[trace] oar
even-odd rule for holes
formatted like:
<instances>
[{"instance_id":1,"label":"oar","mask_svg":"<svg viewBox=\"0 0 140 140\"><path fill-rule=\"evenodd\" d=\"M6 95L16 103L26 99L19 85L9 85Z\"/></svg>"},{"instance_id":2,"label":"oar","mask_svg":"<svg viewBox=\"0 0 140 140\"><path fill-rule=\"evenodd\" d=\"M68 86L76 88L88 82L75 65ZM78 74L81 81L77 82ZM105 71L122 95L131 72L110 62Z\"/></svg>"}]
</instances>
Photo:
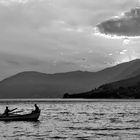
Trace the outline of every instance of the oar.
<instances>
[{"instance_id":1,"label":"oar","mask_svg":"<svg viewBox=\"0 0 140 140\"><path fill-rule=\"evenodd\" d=\"M18 108L15 108L11 110L9 111L12 112L16 110Z\"/></svg>"},{"instance_id":2,"label":"oar","mask_svg":"<svg viewBox=\"0 0 140 140\"><path fill-rule=\"evenodd\" d=\"M19 113L24 111L22 110L13 112L11 113Z\"/></svg>"},{"instance_id":3,"label":"oar","mask_svg":"<svg viewBox=\"0 0 140 140\"><path fill-rule=\"evenodd\" d=\"M13 112L10 113L19 113L24 111L24 109L21 109L21 110Z\"/></svg>"}]
</instances>

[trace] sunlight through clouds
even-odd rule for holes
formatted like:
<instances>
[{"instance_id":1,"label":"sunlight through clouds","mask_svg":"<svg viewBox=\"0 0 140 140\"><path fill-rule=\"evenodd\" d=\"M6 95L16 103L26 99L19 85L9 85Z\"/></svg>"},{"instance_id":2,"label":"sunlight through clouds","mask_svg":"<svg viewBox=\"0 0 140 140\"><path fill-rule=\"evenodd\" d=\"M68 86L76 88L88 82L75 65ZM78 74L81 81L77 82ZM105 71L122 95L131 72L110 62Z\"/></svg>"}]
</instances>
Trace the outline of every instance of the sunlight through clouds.
<instances>
[{"instance_id":1,"label":"sunlight through clouds","mask_svg":"<svg viewBox=\"0 0 140 140\"><path fill-rule=\"evenodd\" d=\"M96 1L92 0L0 0L0 32L1 30L0 39L0 53L4 53L6 56L10 56L6 62L12 62L9 66L0 61L0 66L7 70L9 75L10 73L8 70L12 63L15 67L15 71L23 69L23 70L34 69L45 73L70 71L79 70L97 71L112 65L113 63L115 66L115 61L120 63L129 60L139 57L140 52L139 45L139 41L135 41L135 38L126 37L123 33L119 38L116 34L104 34L98 29L96 25L102 24L103 21L108 21L111 17L115 17L115 21L124 16L123 11L129 11L136 6L138 0L115 0L111 1L105 0L100 0ZM119 28L123 25L119 23L120 24L115 24L115 27ZM102 28L102 31L105 31L109 28L105 27L107 28ZM14 71L14 67L12 65L12 71L11 76ZM110 23L115 22L111 20ZM37 64L40 63L39 66L34 64ZM103 3L108 3L106 5Z\"/></svg>"}]
</instances>

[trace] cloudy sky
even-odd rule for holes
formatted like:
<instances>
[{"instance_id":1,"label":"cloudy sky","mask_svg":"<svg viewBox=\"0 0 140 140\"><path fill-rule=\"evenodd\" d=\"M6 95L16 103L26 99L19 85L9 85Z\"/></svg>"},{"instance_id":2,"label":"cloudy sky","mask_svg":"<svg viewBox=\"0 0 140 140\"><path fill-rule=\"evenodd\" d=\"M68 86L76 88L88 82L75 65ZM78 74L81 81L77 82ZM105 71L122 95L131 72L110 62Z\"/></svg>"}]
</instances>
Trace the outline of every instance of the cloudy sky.
<instances>
[{"instance_id":1,"label":"cloudy sky","mask_svg":"<svg viewBox=\"0 0 140 140\"><path fill-rule=\"evenodd\" d=\"M140 41L139 37L140 31L136 31L139 25L140 20L138 16L136 20L133 16L137 16L137 13L132 13L131 17L129 15L124 15L125 12L131 13L131 10L140 4L137 0L68 0L0 0L0 79L7 77L16 73L29 70L50 73L73 71L78 70L91 71L95 71L124 62L132 60L140 57Z\"/></svg>"}]
</instances>

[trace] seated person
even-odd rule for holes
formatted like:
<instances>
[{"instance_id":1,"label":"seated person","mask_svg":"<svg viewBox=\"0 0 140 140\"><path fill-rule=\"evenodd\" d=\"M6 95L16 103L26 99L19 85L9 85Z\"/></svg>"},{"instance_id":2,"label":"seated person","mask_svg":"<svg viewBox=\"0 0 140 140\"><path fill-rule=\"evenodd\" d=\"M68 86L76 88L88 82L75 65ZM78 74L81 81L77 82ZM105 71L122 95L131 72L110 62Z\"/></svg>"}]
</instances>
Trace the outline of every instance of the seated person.
<instances>
[{"instance_id":1,"label":"seated person","mask_svg":"<svg viewBox=\"0 0 140 140\"><path fill-rule=\"evenodd\" d=\"M35 110L32 111L32 113L36 113L40 112L40 110L38 106L36 105L38 104L33 105L35 106Z\"/></svg>"},{"instance_id":2,"label":"seated person","mask_svg":"<svg viewBox=\"0 0 140 140\"><path fill-rule=\"evenodd\" d=\"M17 108L10 110L9 109L7 105L6 108L3 114L4 115L8 116L10 112L11 112L17 109Z\"/></svg>"}]
</instances>

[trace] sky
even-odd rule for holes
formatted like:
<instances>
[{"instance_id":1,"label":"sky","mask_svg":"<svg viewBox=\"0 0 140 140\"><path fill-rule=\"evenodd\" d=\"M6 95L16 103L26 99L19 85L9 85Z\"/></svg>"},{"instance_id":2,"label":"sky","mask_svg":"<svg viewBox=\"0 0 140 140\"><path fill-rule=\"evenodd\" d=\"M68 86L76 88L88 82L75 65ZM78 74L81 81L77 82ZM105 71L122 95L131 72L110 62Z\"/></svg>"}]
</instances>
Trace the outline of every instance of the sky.
<instances>
[{"instance_id":1,"label":"sky","mask_svg":"<svg viewBox=\"0 0 140 140\"><path fill-rule=\"evenodd\" d=\"M131 9L135 8L140 5L138 0L73 0L0 0L0 79L10 76L19 72L28 71L37 71L47 73L56 73L80 70L85 71L96 71L125 62L140 58L140 41L139 36L140 32L139 25L140 19L134 17L138 15L132 13ZM131 16L127 15L129 12Z\"/></svg>"}]
</instances>

